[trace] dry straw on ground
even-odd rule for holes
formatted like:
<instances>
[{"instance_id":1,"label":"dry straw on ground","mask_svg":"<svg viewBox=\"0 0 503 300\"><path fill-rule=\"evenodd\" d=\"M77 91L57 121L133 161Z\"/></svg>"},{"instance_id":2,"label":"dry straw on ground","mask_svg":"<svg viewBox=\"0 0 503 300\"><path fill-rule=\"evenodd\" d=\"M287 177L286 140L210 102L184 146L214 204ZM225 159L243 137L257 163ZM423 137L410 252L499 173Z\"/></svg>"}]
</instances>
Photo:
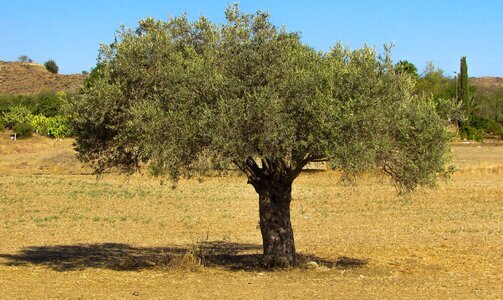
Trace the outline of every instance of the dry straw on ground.
<instances>
[{"instance_id":1,"label":"dry straw on ground","mask_svg":"<svg viewBox=\"0 0 503 300\"><path fill-rule=\"evenodd\" d=\"M0 298L217 298L429 298L501 298L503 292L503 146L455 145L452 149L459 172L447 183L442 183L436 190L420 190L410 196L398 197L387 180L369 176L354 186L337 186L337 172L304 172L294 185L292 215L297 247L308 267L269 272L260 267L261 236L258 228L257 196L244 177L236 176L205 178L201 184L197 180L182 181L175 190L155 179L139 176L129 178L108 174L98 181L85 168L81 168L73 155L70 140L50 140L39 137L13 142L4 131L0 140Z\"/></svg>"}]
</instances>

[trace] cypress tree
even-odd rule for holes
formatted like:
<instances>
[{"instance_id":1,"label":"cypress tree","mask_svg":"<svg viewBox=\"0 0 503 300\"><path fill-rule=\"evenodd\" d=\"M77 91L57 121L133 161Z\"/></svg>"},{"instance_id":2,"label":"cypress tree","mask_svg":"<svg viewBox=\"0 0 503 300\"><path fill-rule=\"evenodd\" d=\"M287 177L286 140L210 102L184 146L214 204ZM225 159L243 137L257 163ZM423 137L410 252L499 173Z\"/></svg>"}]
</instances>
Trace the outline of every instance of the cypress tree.
<instances>
[{"instance_id":1,"label":"cypress tree","mask_svg":"<svg viewBox=\"0 0 503 300\"><path fill-rule=\"evenodd\" d=\"M460 67L459 86L458 101L462 101L464 103L468 103L470 99L469 95L468 76L468 71L466 59L466 56L463 56L460 61Z\"/></svg>"}]
</instances>

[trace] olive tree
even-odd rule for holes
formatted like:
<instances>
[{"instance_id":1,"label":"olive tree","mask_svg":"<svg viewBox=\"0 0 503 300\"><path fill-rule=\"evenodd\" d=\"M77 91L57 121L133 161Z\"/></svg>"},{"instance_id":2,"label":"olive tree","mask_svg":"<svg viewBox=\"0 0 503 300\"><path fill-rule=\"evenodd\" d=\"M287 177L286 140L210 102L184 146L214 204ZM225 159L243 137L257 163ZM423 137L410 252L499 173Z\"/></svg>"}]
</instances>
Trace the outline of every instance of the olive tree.
<instances>
[{"instance_id":1,"label":"olive tree","mask_svg":"<svg viewBox=\"0 0 503 300\"><path fill-rule=\"evenodd\" d=\"M100 77L86 88L83 97L69 104L76 139L75 147L81 160L93 166L96 172L113 169L128 173L147 169L155 176L169 176L173 181L212 169L225 170L232 165L242 171L258 194L259 214L264 256L271 265L292 266L296 258L293 232L290 217L292 184L307 164L315 160L325 159L332 168L342 170L349 178L369 169L378 169L391 176L401 190L407 191L423 185L433 185L438 177L447 173L445 168L448 137L444 121L435 113L435 104L427 99L411 96L412 84L410 77L395 71L388 48L380 55L370 48L352 50L339 44L327 52L319 52L301 42L299 35L273 26L267 13L243 14L236 5L227 7L225 24L215 25L203 17L192 23L184 15L164 22L147 17L135 30L121 27L113 44L101 47L99 58Z\"/></svg>"}]
</instances>

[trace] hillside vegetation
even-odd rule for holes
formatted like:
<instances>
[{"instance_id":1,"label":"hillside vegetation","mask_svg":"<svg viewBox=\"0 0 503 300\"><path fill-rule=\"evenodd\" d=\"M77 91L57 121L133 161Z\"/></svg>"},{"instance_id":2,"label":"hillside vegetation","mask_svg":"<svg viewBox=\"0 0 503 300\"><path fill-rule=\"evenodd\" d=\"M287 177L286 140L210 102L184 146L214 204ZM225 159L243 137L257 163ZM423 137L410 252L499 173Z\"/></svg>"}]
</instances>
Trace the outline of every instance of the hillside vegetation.
<instances>
[{"instance_id":1,"label":"hillside vegetation","mask_svg":"<svg viewBox=\"0 0 503 300\"><path fill-rule=\"evenodd\" d=\"M12 95L19 94L34 94L42 92L55 92L59 91L72 92L76 92L82 86L85 76L78 74L66 75L49 73L43 65L34 63L8 62L0 61L0 94L8 94Z\"/></svg>"}]
</instances>

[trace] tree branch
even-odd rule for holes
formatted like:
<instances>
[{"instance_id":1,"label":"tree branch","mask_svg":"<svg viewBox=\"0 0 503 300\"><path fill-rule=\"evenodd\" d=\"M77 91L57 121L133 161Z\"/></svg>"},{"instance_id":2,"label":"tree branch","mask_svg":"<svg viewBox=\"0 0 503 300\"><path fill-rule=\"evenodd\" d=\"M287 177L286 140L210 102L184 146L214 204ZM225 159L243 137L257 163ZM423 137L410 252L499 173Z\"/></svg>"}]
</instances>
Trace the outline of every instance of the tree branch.
<instances>
[{"instance_id":1,"label":"tree branch","mask_svg":"<svg viewBox=\"0 0 503 300\"><path fill-rule=\"evenodd\" d=\"M257 182L264 176L264 174L262 170L261 170L255 161L252 157L248 157L245 162L240 162L237 160L233 160L233 163L244 173L245 173L248 178L248 183L254 184L252 183Z\"/></svg>"},{"instance_id":2,"label":"tree branch","mask_svg":"<svg viewBox=\"0 0 503 300\"><path fill-rule=\"evenodd\" d=\"M301 160L296 160L295 164L295 168L291 171L289 178L289 179L291 182L299 176L305 166L310 162L316 159L318 159L318 156L308 154L303 158L299 159Z\"/></svg>"}]
</instances>

